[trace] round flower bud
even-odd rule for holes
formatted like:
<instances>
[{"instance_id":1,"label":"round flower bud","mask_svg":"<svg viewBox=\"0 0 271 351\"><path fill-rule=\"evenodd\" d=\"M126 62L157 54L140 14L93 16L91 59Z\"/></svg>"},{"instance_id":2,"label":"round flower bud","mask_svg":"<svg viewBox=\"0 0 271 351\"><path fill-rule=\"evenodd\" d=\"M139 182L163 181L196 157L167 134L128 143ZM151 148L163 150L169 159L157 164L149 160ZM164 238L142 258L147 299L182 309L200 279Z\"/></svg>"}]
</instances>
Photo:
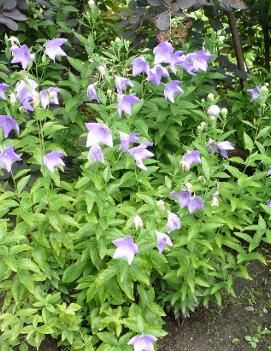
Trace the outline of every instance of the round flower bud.
<instances>
[{"instance_id":1,"label":"round flower bud","mask_svg":"<svg viewBox=\"0 0 271 351\"><path fill-rule=\"evenodd\" d=\"M136 215L133 220L135 228L137 229L143 227L143 223L142 218L138 215Z\"/></svg>"},{"instance_id":2,"label":"round flower bud","mask_svg":"<svg viewBox=\"0 0 271 351\"><path fill-rule=\"evenodd\" d=\"M106 73L106 66L102 64L97 67L97 68L100 74L101 78L105 78L104 77Z\"/></svg>"},{"instance_id":3,"label":"round flower bud","mask_svg":"<svg viewBox=\"0 0 271 351\"><path fill-rule=\"evenodd\" d=\"M156 202L156 204L159 210L164 211L165 209L165 204L163 200L160 200Z\"/></svg>"},{"instance_id":4,"label":"round flower bud","mask_svg":"<svg viewBox=\"0 0 271 351\"><path fill-rule=\"evenodd\" d=\"M218 191L214 193L212 197L211 207L218 207L219 205L219 193Z\"/></svg>"},{"instance_id":5,"label":"round flower bud","mask_svg":"<svg viewBox=\"0 0 271 351\"><path fill-rule=\"evenodd\" d=\"M208 109L207 113L208 113L209 116L213 116L217 118L219 115L221 111L219 107L220 106L215 105L211 105Z\"/></svg>"},{"instance_id":6,"label":"round flower bud","mask_svg":"<svg viewBox=\"0 0 271 351\"><path fill-rule=\"evenodd\" d=\"M185 185L185 186L189 192L192 192L193 190L193 186L190 182L186 182Z\"/></svg>"},{"instance_id":7,"label":"round flower bud","mask_svg":"<svg viewBox=\"0 0 271 351\"><path fill-rule=\"evenodd\" d=\"M263 86L269 87L270 84L267 82L263 84L265 85Z\"/></svg>"},{"instance_id":8,"label":"round flower bud","mask_svg":"<svg viewBox=\"0 0 271 351\"><path fill-rule=\"evenodd\" d=\"M211 102L213 102L215 98L213 93L209 93L207 96L207 99Z\"/></svg>"},{"instance_id":9,"label":"round flower bud","mask_svg":"<svg viewBox=\"0 0 271 351\"><path fill-rule=\"evenodd\" d=\"M16 103L17 99L16 100L16 95L13 93L11 93L10 96L10 102L12 105Z\"/></svg>"},{"instance_id":10,"label":"round flower bud","mask_svg":"<svg viewBox=\"0 0 271 351\"><path fill-rule=\"evenodd\" d=\"M200 131L204 131L202 130L208 129L208 124L206 122L202 122L198 125L197 129Z\"/></svg>"},{"instance_id":11,"label":"round flower bud","mask_svg":"<svg viewBox=\"0 0 271 351\"><path fill-rule=\"evenodd\" d=\"M226 108L222 108L221 111L222 116L226 117L228 113L228 109Z\"/></svg>"},{"instance_id":12,"label":"round flower bud","mask_svg":"<svg viewBox=\"0 0 271 351\"><path fill-rule=\"evenodd\" d=\"M89 7L92 8L95 6L95 1L93 0L89 0L88 3Z\"/></svg>"},{"instance_id":13,"label":"round flower bud","mask_svg":"<svg viewBox=\"0 0 271 351\"><path fill-rule=\"evenodd\" d=\"M9 40L11 43L11 47L14 48L18 48L20 45L19 39L17 37L13 36L12 35L9 39Z\"/></svg>"},{"instance_id":14,"label":"round flower bud","mask_svg":"<svg viewBox=\"0 0 271 351\"><path fill-rule=\"evenodd\" d=\"M214 116L210 116L210 120L215 123L216 121L216 117Z\"/></svg>"}]
</instances>

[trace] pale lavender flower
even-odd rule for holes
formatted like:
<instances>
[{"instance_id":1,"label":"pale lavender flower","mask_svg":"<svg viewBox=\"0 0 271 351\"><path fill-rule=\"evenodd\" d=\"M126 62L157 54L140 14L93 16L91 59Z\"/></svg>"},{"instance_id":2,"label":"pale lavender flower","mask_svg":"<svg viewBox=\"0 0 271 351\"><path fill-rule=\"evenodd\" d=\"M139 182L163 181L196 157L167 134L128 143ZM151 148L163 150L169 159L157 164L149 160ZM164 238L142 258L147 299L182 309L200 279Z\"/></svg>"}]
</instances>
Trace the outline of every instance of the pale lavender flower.
<instances>
[{"instance_id":1,"label":"pale lavender flower","mask_svg":"<svg viewBox=\"0 0 271 351\"><path fill-rule=\"evenodd\" d=\"M219 151L221 155L225 158L228 158L228 155L227 150L233 150L235 149L232 143L228 141L225 141L217 143L213 140L210 140L208 144L208 148L209 152L213 154L218 151Z\"/></svg>"},{"instance_id":2,"label":"pale lavender flower","mask_svg":"<svg viewBox=\"0 0 271 351\"><path fill-rule=\"evenodd\" d=\"M143 72L147 74L149 73L150 68L148 63L145 59L145 58L141 56L142 57L135 58L132 63L132 74L134 77L137 76Z\"/></svg>"},{"instance_id":3,"label":"pale lavender flower","mask_svg":"<svg viewBox=\"0 0 271 351\"><path fill-rule=\"evenodd\" d=\"M151 69L149 71L148 77L148 81L156 85L160 85L162 77L164 77L169 78L169 74L166 68L162 67L159 63L158 65L156 65Z\"/></svg>"},{"instance_id":4,"label":"pale lavender flower","mask_svg":"<svg viewBox=\"0 0 271 351\"><path fill-rule=\"evenodd\" d=\"M44 165L50 170L48 171L54 172L55 167L61 166L65 166L65 165L62 159L63 155L64 155L63 152L57 151L53 151L48 153L44 156L43 161Z\"/></svg>"},{"instance_id":5,"label":"pale lavender flower","mask_svg":"<svg viewBox=\"0 0 271 351\"><path fill-rule=\"evenodd\" d=\"M85 123L86 127L89 132L88 135L86 145L88 147L99 144L103 144L108 146L111 147L113 146L113 142L112 135L110 130L105 124L99 123Z\"/></svg>"},{"instance_id":6,"label":"pale lavender flower","mask_svg":"<svg viewBox=\"0 0 271 351\"><path fill-rule=\"evenodd\" d=\"M171 58L174 52L174 48L173 47L170 43L166 41L162 41L154 48L153 52L155 56L154 62L155 66L156 64L165 63L169 63L171 62Z\"/></svg>"},{"instance_id":7,"label":"pale lavender flower","mask_svg":"<svg viewBox=\"0 0 271 351\"><path fill-rule=\"evenodd\" d=\"M171 192L171 195L178 200L181 208L187 207L189 202L191 198L191 192L187 189L183 189L179 192Z\"/></svg>"},{"instance_id":8,"label":"pale lavender flower","mask_svg":"<svg viewBox=\"0 0 271 351\"><path fill-rule=\"evenodd\" d=\"M201 50L195 53L191 53L185 56L183 60L179 63L180 66L187 70L188 73L193 74L194 74L200 70L205 71L206 73L208 66L208 62L212 57L212 55L207 53L204 49Z\"/></svg>"},{"instance_id":9,"label":"pale lavender flower","mask_svg":"<svg viewBox=\"0 0 271 351\"><path fill-rule=\"evenodd\" d=\"M127 260L130 266L134 258L134 255L139 252L138 247L134 242L134 241L132 236L126 236L126 237L111 241L117 248L113 256L114 259L121 258L123 258Z\"/></svg>"},{"instance_id":10,"label":"pale lavender flower","mask_svg":"<svg viewBox=\"0 0 271 351\"><path fill-rule=\"evenodd\" d=\"M133 220L135 228L138 229L142 227L143 227L143 223L142 218L138 215L136 215Z\"/></svg>"},{"instance_id":11,"label":"pale lavender flower","mask_svg":"<svg viewBox=\"0 0 271 351\"><path fill-rule=\"evenodd\" d=\"M134 159L136 161L136 165L143 170L147 170L147 167L143 164L143 160L146 158L150 158L154 156L154 154L148 150L147 149L148 146L152 146L154 144L150 142L144 142L139 145L139 146L129 149L128 151Z\"/></svg>"},{"instance_id":12,"label":"pale lavender flower","mask_svg":"<svg viewBox=\"0 0 271 351\"><path fill-rule=\"evenodd\" d=\"M131 142L132 143L139 141L138 135L139 137L140 133L132 133L128 134L123 132L119 132L120 136L120 145L119 149L122 150L128 151Z\"/></svg>"},{"instance_id":13,"label":"pale lavender flower","mask_svg":"<svg viewBox=\"0 0 271 351\"><path fill-rule=\"evenodd\" d=\"M97 161L103 163L104 163L104 157L103 152L101 148L98 144L96 144L90 147L88 155L88 160L91 162Z\"/></svg>"},{"instance_id":14,"label":"pale lavender flower","mask_svg":"<svg viewBox=\"0 0 271 351\"><path fill-rule=\"evenodd\" d=\"M269 199L268 201L267 199L266 205L271 208L271 199Z\"/></svg>"},{"instance_id":15,"label":"pale lavender flower","mask_svg":"<svg viewBox=\"0 0 271 351\"><path fill-rule=\"evenodd\" d=\"M180 229L181 225L179 217L174 213L170 212L168 214L167 228L167 232L170 233L175 230Z\"/></svg>"},{"instance_id":16,"label":"pale lavender flower","mask_svg":"<svg viewBox=\"0 0 271 351\"><path fill-rule=\"evenodd\" d=\"M181 56L183 55L183 51L176 51L171 57L170 59L169 66L172 71L176 74L176 65L179 65L182 61Z\"/></svg>"},{"instance_id":17,"label":"pale lavender flower","mask_svg":"<svg viewBox=\"0 0 271 351\"><path fill-rule=\"evenodd\" d=\"M67 56L65 52L62 50L61 46L67 42L67 39L61 38L56 38L58 39L54 39L47 41L47 43L45 45L45 54L55 62L55 58L59 56Z\"/></svg>"},{"instance_id":18,"label":"pale lavender flower","mask_svg":"<svg viewBox=\"0 0 271 351\"><path fill-rule=\"evenodd\" d=\"M172 241L168 235L161 232L156 231L157 244L157 248L158 248L160 254L162 254L162 253L166 246L173 246L173 242Z\"/></svg>"},{"instance_id":19,"label":"pale lavender flower","mask_svg":"<svg viewBox=\"0 0 271 351\"><path fill-rule=\"evenodd\" d=\"M190 198L188 202L188 209L190 214L191 214L197 210L203 210L204 206L204 202L202 198L199 196L194 196Z\"/></svg>"},{"instance_id":20,"label":"pale lavender flower","mask_svg":"<svg viewBox=\"0 0 271 351\"><path fill-rule=\"evenodd\" d=\"M257 86L253 87L255 88L249 89L246 91L251 95L251 99L252 101L254 100L258 100L260 97L260 88L257 84Z\"/></svg>"},{"instance_id":21,"label":"pale lavender flower","mask_svg":"<svg viewBox=\"0 0 271 351\"><path fill-rule=\"evenodd\" d=\"M12 117L8 115L0 115L0 127L3 131L4 135L4 138L8 138L9 135L11 130L15 130L18 134L19 132L19 127L15 119Z\"/></svg>"},{"instance_id":22,"label":"pale lavender flower","mask_svg":"<svg viewBox=\"0 0 271 351\"><path fill-rule=\"evenodd\" d=\"M6 100L4 99L6 99L5 92L4 94L5 90L10 86L8 84L4 83L0 83L0 99Z\"/></svg>"},{"instance_id":23,"label":"pale lavender flower","mask_svg":"<svg viewBox=\"0 0 271 351\"><path fill-rule=\"evenodd\" d=\"M0 153L0 168L4 168L5 169L9 172L11 171L12 164L17 161L21 161L21 159L15 152L13 147L11 146L7 147Z\"/></svg>"},{"instance_id":24,"label":"pale lavender flower","mask_svg":"<svg viewBox=\"0 0 271 351\"><path fill-rule=\"evenodd\" d=\"M141 334L143 335L138 335L134 337L133 337L128 341L128 345L133 345L134 349L134 351L154 351L153 343L157 341L157 338L149 334Z\"/></svg>"},{"instance_id":25,"label":"pale lavender flower","mask_svg":"<svg viewBox=\"0 0 271 351\"><path fill-rule=\"evenodd\" d=\"M48 89L44 89L40 91L39 95L40 97L40 101L43 108L46 108L51 104L59 105L58 97L58 93L61 91L57 88L55 87L49 87Z\"/></svg>"},{"instance_id":26,"label":"pale lavender flower","mask_svg":"<svg viewBox=\"0 0 271 351\"><path fill-rule=\"evenodd\" d=\"M271 176L271 168L270 168L267 174L267 176Z\"/></svg>"},{"instance_id":27,"label":"pale lavender flower","mask_svg":"<svg viewBox=\"0 0 271 351\"><path fill-rule=\"evenodd\" d=\"M164 94L165 98L173 103L175 102L175 95L179 93L183 93L184 92L182 88L179 86L180 82L181 81L175 80L174 80L166 84L165 85Z\"/></svg>"},{"instance_id":28,"label":"pale lavender flower","mask_svg":"<svg viewBox=\"0 0 271 351\"><path fill-rule=\"evenodd\" d=\"M23 69L26 69L29 64L33 59L34 58L34 54L31 54L26 44L25 44L20 47L15 47L10 49L13 55L13 59L11 62L12 64L19 63L20 63Z\"/></svg>"},{"instance_id":29,"label":"pale lavender flower","mask_svg":"<svg viewBox=\"0 0 271 351\"><path fill-rule=\"evenodd\" d=\"M116 76L115 77L115 86L116 84L117 93L122 94L123 92L128 86L132 87L135 85L127 78Z\"/></svg>"},{"instance_id":30,"label":"pale lavender flower","mask_svg":"<svg viewBox=\"0 0 271 351\"><path fill-rule=\"evenodd\" d=\"M118 111L120 115L121 116L123 112L126 113L131 116L132 114L132 105L137 103L141 100L137 97L133 95L130 95L118 94Z\"/></svg>"},{"instance_id":31,"label":"pale lavender flower","mask_svg":"<svg viewBox=\"0 0 271 351\"><path fill-rule=\"evenodd\" d=\"M96 89L94 85L95 84L90 84L87 89L87 96L89 97L90 101L97 100L95 101L100 102L100 100L97 94Z\"/></svg>"},{"instance_id":32,"label":"pale lavender flower","mask_svg":"<svg viewBox=\"0 0 271 351\"><path fill-rule=\"evenodd\" d=\"M21 80L17 82L15 86L16 96L26 111L33 111L32 101L38 96L38 94L36 90L37 86L37 84L34 80L28 79L24 80Z\"/></svg>"},{"instance_id":33,"label":"pale lavender flower","mask_svg":"<svg viewBox=\"0 0 271 351\"><path fill-rule=\"evenodd\" d=\"M193 163L197 164L201 164L200 152L197 150L193 150L188 152L183 156L181 163L180 163L182 170L186 171L190 170L191 167Z\"/></svg>"}]
</instances>

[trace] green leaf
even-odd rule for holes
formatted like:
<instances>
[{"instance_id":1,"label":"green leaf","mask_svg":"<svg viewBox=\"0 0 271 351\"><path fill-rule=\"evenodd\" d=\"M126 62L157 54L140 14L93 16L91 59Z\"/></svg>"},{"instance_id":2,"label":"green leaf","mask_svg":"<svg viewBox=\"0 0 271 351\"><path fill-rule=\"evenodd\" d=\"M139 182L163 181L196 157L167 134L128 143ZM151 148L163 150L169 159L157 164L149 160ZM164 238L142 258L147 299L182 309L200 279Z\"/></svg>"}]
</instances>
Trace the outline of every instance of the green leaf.
<instances>
[{"instance_id":1,"label":"green leaf","mask_svg":"<svg viewBox=\"0 0 271 351\"><path fill-rule=\"evenodd\" d=\"M83 271L86 265L86 262L77 262L73 264L72 264L68 267L65 270L63 274L62 281L64 284L68 284L78 279Z\"/></svg>"},{"instance_id":2,"label":"green leaf","mask_svg":"<svg viewBox=\"0 0 271 351\"><path fill-rule=\"evenodd\" d=\"M17 190L20 194L23 191L27 184L31 176L32 175L27 175L29 176L26 176L20 179L18 183L17 184Z\"/></svg>"},{"instance_id":3,"label":"green leaf","mask_svg":"<svg viewBox=\"0 0 271 351\"><path fill-rule=\"evenodd\" d=\"M254 143L250 136L248 136L244 131L244 139L245 149L249 150L251 153L254 147Z\"/></svg>"}]
</instances>

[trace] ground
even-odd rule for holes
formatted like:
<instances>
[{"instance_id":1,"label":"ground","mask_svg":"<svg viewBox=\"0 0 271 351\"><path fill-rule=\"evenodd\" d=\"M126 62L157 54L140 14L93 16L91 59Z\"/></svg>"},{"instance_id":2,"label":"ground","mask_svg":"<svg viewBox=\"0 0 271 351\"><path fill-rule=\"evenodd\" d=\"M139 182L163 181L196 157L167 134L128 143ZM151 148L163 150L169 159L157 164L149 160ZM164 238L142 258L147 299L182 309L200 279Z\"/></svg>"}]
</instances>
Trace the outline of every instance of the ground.
<instances>
[{"instance_id":1,"label":"ground","mask_svg":"<svg viewBox=\"0 0 271 351\"><path fill-rule=\"evenodd\" d=\"M256 351L267 351L271 349L271 267L265 267L259 264L252 264L250 269L253 280L251 281L238 280L235 287L237 298L224 297L224 305L222 309L212 305L209 309L200 307L189 317L178 322L172 317L168 317L166 327L169 334L159 342L157 350L160 351L249 351L253 350L253 346ZM56 348L54 342L47 340L38 351L63 351ZM252 344L252 347L249 342L249 337ZM266 327L268 331L264 331Z\"/></svg>"}]
</instances>

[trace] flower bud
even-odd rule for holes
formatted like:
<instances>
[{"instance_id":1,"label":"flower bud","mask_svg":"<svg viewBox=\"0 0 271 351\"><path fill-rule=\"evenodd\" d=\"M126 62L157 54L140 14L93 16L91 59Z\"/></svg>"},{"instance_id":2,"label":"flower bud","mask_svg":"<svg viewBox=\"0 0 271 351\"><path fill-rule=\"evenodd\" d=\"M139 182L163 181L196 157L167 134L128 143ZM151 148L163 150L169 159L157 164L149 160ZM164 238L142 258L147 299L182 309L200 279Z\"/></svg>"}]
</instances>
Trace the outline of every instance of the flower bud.
<instances>
[{"instance_id":1,"label":"flower bud","mask_svg":"<svg viewBox=\"0 0 271 351\"><path fill-rule=\"evenodd\" d=\"M219 107L220 106L215 105L211 105L208 109L208 111L207 112L210 117L212 116L217 118L219 115L221 111Z\"/></svg>"},{"instance_id":2,"label":"flower bud","mask_svg":"<svg viewBox=\"0 0 271 351\"><path fill-rule=\"evenodd\" d=\"M160 200L156 202L156 204L159 210L164 211L165 209L165 204L163 200Z\"/></svg>"},{"instance_id":3,"label":"flower bud","mask_svg":"<svg viewBox=\"0 0 271 351\"><path fill-rule=\"evenodd\" d=\"M267 82L263 84L265 85L263 86L269 87L270 84Z\"/></svg>"},{"instance_id":4,"label":"flower bud","mask_svg":"<svg viewBox=\"0 0 271 351\"><path fill-rule=\"evenodd\" d=\"M216 117L214 116L210 116L210 120L215 123L216 121Z\"/></svg>"},{"instance_id":5,"label":"flower bud","mask_svg":"<svg viewBox=\"0 0 271 351\"><path fill-rule=\"evenodd\" d=\"M16 95L13 93L11 93L9 99L10 97L10 102L12 105L16 103L17 99L16 100Z\"/></svg>"},{"instance_id":6,"label":"flower bud","mask_svg":"<svg viewBox=\"0 0 271 351\"><path fill-rule=\"evenodd\" d=\"M92 8L95 6L95 1L93 0L89 0L88 3L89 7Z\"/></svg>"},{"instance_id":7,"label":"flower bud","mask_svg":"<svg viewBox=\"0 0 271 351\"><path fill-rule=\"evenodd\" d=\"M206 184L206 178L204 176L200 176L199 175L198 180L204 184Z\"/></svg>"},{"instance_id":8,"label":"flower bud","mask_svg":"<svg viewBox=\"0 0 271 351\"><path fill-rule=\"evenodd\" d=\"M190 169L190 164L185 161L181 160L183 161L180 161L180 167L182 170L183 171L189 171Z\"/></svg>"},{"instance_id":9,"label":"flower bud","mask_svg":"<svg viewBox=\"0 0 271 351\"><path fill-rule=\"evenodd\" d=\"M202 130L208 129L208 124L206 122L202 122L198 125L197 129L200 131L204 131Z\"/></svg>"},{"instance_id":10,"label":"flower bud","mask_svg":"<svg viewBox=\"0 0 271 351\"><path fill-rule=\"evenodd\" d=\"M104 78L106 73L106 66L102 64L97 67L97 68L100 74L101 78Z\"/></svg>"},{"instance_id":11,"label":"flower bud","mask_svg":"<svg viewBox=\"0 0 271 351\"><path fill-rule=\"evenodd\" d=\"M213 102L215 98L213 93L209 93L207 96L208 101Z\"/></svg>"},{"instance_id":12,"label":"flower bud","mask_svg":"<svg viewBox=\"0 0 271 351\"><path fill-rule=\"evenodd\" d=\"M11 47L14 48L18 48L20 45L19 39L17 37L13 36L12 35L9 39L9 40L11 43Z\"/></svg>"},{"instance_id":13,"label":"flower bud","mask_svg":"<svg viewBox=\"0 0 271 351\"><path fill-rule=\"evenodd\" d=\"M185 186L189 192L193 192L193 186L190 182L186 182L185 185Z\"/></svg>"},{"instance_id":14,"label":"flower bud","mask_svg":"<svg viewBox=\"0 0 271 351\"><path fill-rule=\"evenodd\" d=\"M143 227L143 223L142 218L138 215L136 215L133 220L135 228L138 229L142 227Z\"/></svg>"},{"instance_id":15,"label":"flower bud","mask_svg":"<svg viewBox=\"0 0 271 351\"><path fill-rule=\"evenodd\" d=\"M218 207L219 205L219 192L215 192L213 195L211 205L211 207Z\"/></svg>"},{"instance_id":16,"label":"flower bud","mask_svg":"<svg viewBox=\"0 0 271 351\"><path fill-rule=\"evenodd\" d=\"M226 108L222 108L221 111L222 116L225 117L226 117L228 113L228 109Z\"/></svg>"}]
</instances>

